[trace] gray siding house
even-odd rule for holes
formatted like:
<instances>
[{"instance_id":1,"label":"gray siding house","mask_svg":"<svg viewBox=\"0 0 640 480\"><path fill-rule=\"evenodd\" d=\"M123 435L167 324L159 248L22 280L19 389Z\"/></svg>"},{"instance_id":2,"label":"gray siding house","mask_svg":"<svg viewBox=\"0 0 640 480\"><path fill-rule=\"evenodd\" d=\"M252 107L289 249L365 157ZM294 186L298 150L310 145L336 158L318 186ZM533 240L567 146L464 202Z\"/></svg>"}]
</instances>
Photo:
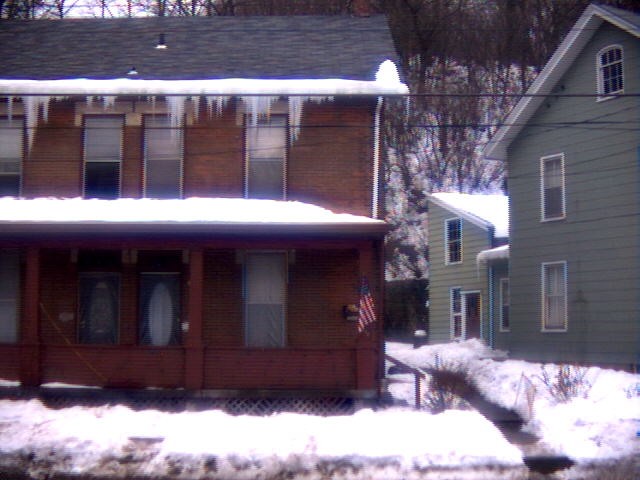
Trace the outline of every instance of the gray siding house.
<instances>
[{"instance_id":1,"label":"gray siding house","mask_svg":"<svg viewBox=\"0 0 640 480\"><path fill-rule=\"evenodd\" d=\"M429 302L429 343L440 343L471 338L481 338L491 344L497 327L499 311L496 306L500 301L492 278L507 278L507 259L499 252L505 249L508 238L508 199L502 195L475 195L451 193L436 193L429 196L429 212L428 233L430 249Z\"/></svg>"},{"instance_id":2,"label":"gray siding house","mask_svg":"<svg viewBox=\"0 0 640 480\"><path fill-rule=\"evenodd\" d=\"M508 161L510 210L510 327L499 343L514 356L530 360L607 365L623 368L638 368L640 347L640 106L640 15L620 9L591 5L584 12L533 84L527 95L521 99L485 151L486 158Z\"/></svg>"}]
</instances>

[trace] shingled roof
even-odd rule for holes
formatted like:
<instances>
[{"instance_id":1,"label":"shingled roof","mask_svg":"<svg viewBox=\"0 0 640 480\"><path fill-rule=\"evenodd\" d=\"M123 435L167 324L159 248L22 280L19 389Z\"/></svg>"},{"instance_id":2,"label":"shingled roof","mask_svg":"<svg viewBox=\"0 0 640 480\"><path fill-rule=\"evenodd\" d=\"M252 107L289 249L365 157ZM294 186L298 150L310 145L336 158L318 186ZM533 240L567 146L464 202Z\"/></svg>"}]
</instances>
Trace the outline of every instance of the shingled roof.
<instances>
[{"instance_id":1,"label":"shingled roof","mask_svg":"<svg viewBox=\"0 0 640 480\"><path fill-rule=\"evenodd\" d=\"M133 66L138 72L136 78L168 80L238 78L293 79L339 78L353 80L373 80L380 64L386 59L395 60L396 54L385 17L317 16L237 16L233 17L187 17L0 21L0 78L37 80L75 78L106 79L124 77ZM166 43L167 49L156 49L161 33Z\"/></svg>"}]
</instances>

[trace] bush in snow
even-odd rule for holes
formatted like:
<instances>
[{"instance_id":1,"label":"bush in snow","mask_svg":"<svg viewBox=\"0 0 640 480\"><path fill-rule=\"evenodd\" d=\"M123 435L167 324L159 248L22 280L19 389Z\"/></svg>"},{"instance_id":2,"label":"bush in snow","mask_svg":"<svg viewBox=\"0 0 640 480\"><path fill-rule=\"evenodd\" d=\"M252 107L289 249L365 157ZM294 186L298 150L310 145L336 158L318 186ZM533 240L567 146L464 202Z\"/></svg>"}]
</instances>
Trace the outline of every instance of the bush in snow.
<instances>
[{"instance_id":1,"label":"bush in snow","mask_svg":"<svg viewBox=\"0 0 640 480\"><path fill-rule=\"evenodd\" d=\"M429 375L425 377L425 381L426 387L422 396L422 404L432 413L437 414L449 409L468 409L468 404L464 399L472 388L472 376L468 366L457 362L442 361L437 354L434 365L426 369Z\"/></svg>"},{"instance_id":2,"label":"bush in snow","mask_svg":"<svg viewBox=\"0 0 640 480\"><path fill-rule=\"evenodd\" d=\"M553 399L560 403L568 402L570 400L578 397L587 398L592 386L587 377L588 368L575 365L561 364L563 365L542 365L540 379Z\"/></svg>"}]
</instances>

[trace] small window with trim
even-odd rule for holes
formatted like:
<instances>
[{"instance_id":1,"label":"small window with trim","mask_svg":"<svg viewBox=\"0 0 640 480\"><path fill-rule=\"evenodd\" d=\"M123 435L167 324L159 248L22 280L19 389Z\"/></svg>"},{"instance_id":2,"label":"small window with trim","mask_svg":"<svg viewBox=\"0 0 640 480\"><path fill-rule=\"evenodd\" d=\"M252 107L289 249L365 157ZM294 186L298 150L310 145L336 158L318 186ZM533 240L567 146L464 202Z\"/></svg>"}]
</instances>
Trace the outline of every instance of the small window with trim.
<instances>
[{"instance_id":1,"label":"small window with trim","mask_svg":"<svg viewBox=\"0 0 640 480\"><path fill-rule=\"evenodd\" d=\"M122 154L122 141L124 121L124 116L85 116L84 121L84 185L83 189L85 198L115 199L120 196L121 162Z\"/></svg>"},{"instance_id":2,"label":"small window with trim","mask_svg":"<svg viewBox=\"0 0 640 480\"><path fill-rule=\"evenodd\" d=\"M565 175L564 154L558 154L541 158L540 166L541 204L541 221L557 220L565 218L566 214L565 183Z\"/></svg>"},{"instance_id":3,"label":"small window with trim","mask_svg":"<svg viewBox=\"0 0 640 480\"><path fill-rule=\"evenodd\" d=\"M445 264L454 264L462 262L462 220L459 218L454 218L445 220Z\"/></svg>"},{"instance_id":4,"label":"small window with trim","mask_svg":"<svg viewBox=\"0 0 640 480\"><path fill-rule=\"evenodd\" d=\"M597 56L598 68L598 100L609 98L613 95L623 93L624 89L623 54L623 50L621 46L617 45L613 45L605 48L600 51Z\"/></svg>"},{"instance_id":5,"label":"small window with trim","mask_svg":"<svg viewBox=\"0 0 640 480\"><path fill-rule=\"evenodd\" d=\"M543 263L541 268L542 286L542 331L566 331L568 322L567 313L567 265L566 261L561 261L557 262L549 262Z\"/></svg>"},{"instance_id":6,"label":"small window with trim","mask_svg":"<svg viewBox=\"0 0 640 480\"><path fill-rule=\"evenodd\" d=\"M462 302L461 288L455 287L450 289L450 321L451 339L462 339L464 334L463 329Z\"/></svg>"},{"instance_id":7,"label":"small window with trim","mask_svg":"<svg viewBox=\"0 0 640 480\"><path fill-rule=\"evenodd\" d=\"M20 195L24 132L22 117L14 117L12 118L0 118L0 197L7 196L12 196L16 197Z\"/></svg>"},{"instance_id":8,"label":"small window with trim","mask_svg":"<svg viewBox=\"0 0 640 480\"><path fill-rule=\"evenodd\" d=\"M18 249L0 249L0 343L14 343L18 341L20 294L20 258Z\"/></svg>"}]
</instances>

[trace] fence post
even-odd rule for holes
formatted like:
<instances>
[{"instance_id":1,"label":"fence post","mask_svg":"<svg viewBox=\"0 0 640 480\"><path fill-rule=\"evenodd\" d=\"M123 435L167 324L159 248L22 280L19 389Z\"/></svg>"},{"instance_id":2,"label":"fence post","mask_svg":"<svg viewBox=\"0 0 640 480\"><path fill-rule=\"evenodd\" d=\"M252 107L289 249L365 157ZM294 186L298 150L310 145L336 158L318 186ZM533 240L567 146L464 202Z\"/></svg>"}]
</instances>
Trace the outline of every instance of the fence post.
<instances>
[{"instance_id":1,"label":"fence post","mask_svg":"<svg viewBox=\"0 0 640 480\"><path fill-rule=\"evenodd\" d=\"M414 388L415 398L415 408L419 410L421 407L421 397L420 378L421 374L417 371L414 371L414 378L415 384Z\"/></svg>"}]
</instances>

